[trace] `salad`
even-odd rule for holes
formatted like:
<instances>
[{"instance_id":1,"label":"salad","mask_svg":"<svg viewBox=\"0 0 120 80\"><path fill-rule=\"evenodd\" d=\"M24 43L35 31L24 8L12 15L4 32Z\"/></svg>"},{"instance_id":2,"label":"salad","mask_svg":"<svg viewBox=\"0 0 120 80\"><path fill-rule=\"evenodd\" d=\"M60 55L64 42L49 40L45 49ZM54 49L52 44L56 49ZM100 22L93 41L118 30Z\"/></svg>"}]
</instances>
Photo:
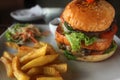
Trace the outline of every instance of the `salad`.
<instances>
[{"instance_id":1,"label":"salad","mask_svg":"<svg viewBox=\"0 0 120 80\"><path fill-rule=\"evenodd\" d=\"M36 38L41 36L41 32L39 30L35 25L31 24L18 24L20 23L16 24L11 28L8 28L8 29L5 34L6 37L8 41L15 42L18 44L23 44L25 41L30 40L35 43L39 41L36 40Z\"/></svg>"}]
</instances>

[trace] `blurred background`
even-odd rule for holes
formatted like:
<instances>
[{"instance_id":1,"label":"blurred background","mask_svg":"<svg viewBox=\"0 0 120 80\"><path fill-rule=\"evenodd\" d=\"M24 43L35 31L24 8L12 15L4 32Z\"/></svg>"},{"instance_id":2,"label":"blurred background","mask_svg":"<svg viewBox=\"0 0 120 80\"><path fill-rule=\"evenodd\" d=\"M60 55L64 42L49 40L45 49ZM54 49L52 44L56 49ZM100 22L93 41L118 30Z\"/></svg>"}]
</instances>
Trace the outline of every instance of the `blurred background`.
<instances>
[{"instance_id":1,"label":"blurred background","mask_svg":"<svg viewBox=\"0 0 120 80\"><path fill-rule=\"evenodd\" d=\"M39 4L43 9L44 7L51 8L60 8L65 9L63 8L67 5L66 4L70 2L72 0L8 0L10 1L6 0L0 0L0 34L6 30L7 28L8 27L15 22L26 23L32 23L45 24L46 22L46 21L42 19L33 21L26 22L18 21L14 19L10 16L10 12L17 10L22 9L30 8L36 5L37 4ZM118 30L117 34L120 38L120 0L107 0L108 2L112 4L116 11L116 13L115 20L119 28L119 32ZM60 14L56 13L59 15L54 16L52 15L48 22L54 18L57 17L59 17ZM54 10L53 12L55 12Z\"/></svg>"}]
</instances>

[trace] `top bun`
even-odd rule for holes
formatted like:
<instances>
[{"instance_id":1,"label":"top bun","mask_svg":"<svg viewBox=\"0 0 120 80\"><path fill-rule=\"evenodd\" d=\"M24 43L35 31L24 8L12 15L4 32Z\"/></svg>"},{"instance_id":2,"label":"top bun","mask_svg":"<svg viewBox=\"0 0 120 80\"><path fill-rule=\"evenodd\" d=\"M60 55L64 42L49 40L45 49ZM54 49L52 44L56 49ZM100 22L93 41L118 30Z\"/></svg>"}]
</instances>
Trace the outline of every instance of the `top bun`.
<instances>
[{"instance_id":1,"label":"top bun","mask_svg":"<svg viewBox=\"0 0 120 80\"><path fill-rule=\"evenodd\" d=\"M115 11L111 4L110 5L107 1L103 0L96 0L92 3L89 3L85 0L74 0L68 4L63 12L61 16L61 20L62 19L68 23L69 24L70 24L73 29L80 30L88 32L94 32L103 31L109 28L111 24L113 21L115 15Z\"/></svg>"}]
</instances>

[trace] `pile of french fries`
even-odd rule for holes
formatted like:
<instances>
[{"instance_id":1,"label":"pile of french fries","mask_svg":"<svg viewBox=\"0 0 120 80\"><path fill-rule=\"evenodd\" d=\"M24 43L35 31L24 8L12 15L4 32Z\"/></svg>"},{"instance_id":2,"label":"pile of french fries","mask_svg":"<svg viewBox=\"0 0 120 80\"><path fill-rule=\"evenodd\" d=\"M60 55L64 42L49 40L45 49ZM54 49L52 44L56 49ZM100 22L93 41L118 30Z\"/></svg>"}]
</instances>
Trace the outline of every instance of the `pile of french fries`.
<instances>
[{"instance_id":1,"label":"pile of french fries","mask_svg":"<svg viewBox=\"0 0 120 80\"><path fill-rule=\"evenodd\" d=\"M61 74L66 72L67 70L67 64L63 62L61 62L59 58L59 54L57 53L56 52L51 45L43 42L36 43L32 46L20 46L15 43L10 42L6 42L6 45L11 48L15 49L17 52L15 54L11 53L7 52L9 51L4 51L3 55L0 59L0 61L2 61L5 66L7 74L8 77L12 78L16 78L18 80L63 80L62 76L61 75Z\"/></svg>"}]
</instances>

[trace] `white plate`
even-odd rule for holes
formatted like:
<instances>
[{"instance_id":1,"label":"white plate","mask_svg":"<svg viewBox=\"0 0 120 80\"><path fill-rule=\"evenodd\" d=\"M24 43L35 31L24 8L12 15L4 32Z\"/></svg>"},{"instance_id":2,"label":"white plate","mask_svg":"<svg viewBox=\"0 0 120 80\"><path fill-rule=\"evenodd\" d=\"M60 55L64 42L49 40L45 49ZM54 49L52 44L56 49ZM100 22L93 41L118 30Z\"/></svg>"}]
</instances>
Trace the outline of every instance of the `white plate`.
<instances>
[{"instance_id":1,"label":"white plate","mask_svg":"<svg viewBox=\"0 0 120 80\"><path fill-rule=\"evenodd\" d=\"M118 50L117 50L115 54L110 58L107 60L100 62L92 63L86 62L74 61L70 61L66 60L66 61L68 64L68 71L65 75L64 74L65 78L64 80L119 80L120 78L120 49ZM51 44L56 48L54 49L58 50L56 44L55 39L54 39L52 34L49 35L49 36L41 38L43 39L41 40L49 43ZM4 43L6 42L6 40L4 35L5 34L1 35L0 40L0 56L2 55L3 51L8 50ZM0 61L0 80L12 80L10 79L6 76L6 72L4 67L2 63ZM37 25L41 30L46 31L44 30L49 30L49 26L47 25ZM119 45L120 45L120 41L118 37L115 36L115 39L118 44ZM10 49L9 51L11 51Z\"/></svg>"}]
</instances>

